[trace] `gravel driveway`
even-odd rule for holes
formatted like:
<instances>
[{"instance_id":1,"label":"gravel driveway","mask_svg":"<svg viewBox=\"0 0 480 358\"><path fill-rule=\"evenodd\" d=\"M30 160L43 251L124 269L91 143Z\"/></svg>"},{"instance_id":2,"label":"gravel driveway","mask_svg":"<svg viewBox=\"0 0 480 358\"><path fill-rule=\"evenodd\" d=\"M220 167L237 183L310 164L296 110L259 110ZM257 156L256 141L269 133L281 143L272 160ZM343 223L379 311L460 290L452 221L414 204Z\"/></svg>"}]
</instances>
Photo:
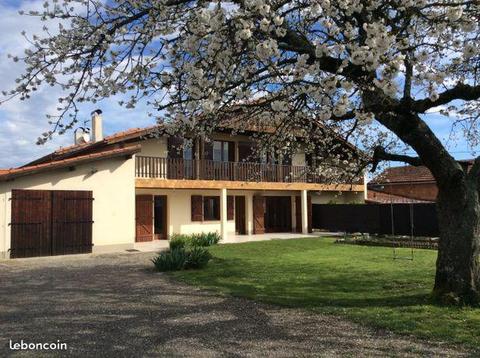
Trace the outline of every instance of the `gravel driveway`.
<instances>
[{"instance_id":1,"label":"gravel driveway","mask_svg":"<svg viewBox=\"0 0 480 358\"><path fill-rule=\"evenodd\" d=\"M247 300L220 296L172 281L166 275L153 272L149 261L153 253L133 253L112 255L91 255L0 261L0 357L12 354L41 356L38 351L13 351L9 349L10 342L60 342L68 343L68 352L57 351L57 355L130 357L137 356L273 356L278 357L309 356L459 356L463 353L443 345L421 342L383 332L376 332L338 318L261 304Z\"/></svg>"}]
</instances>

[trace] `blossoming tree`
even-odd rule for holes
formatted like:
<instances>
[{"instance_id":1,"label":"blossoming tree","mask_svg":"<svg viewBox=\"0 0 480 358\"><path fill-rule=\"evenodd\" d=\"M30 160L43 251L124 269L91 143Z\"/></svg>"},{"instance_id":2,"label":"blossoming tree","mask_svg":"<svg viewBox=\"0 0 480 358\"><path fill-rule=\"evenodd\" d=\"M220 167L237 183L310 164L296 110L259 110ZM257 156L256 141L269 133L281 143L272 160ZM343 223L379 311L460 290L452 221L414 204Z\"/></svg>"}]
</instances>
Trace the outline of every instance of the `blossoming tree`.
<instances>
[{"instance_id":1,"label":"blossoming tree","mask_svg":"<svg viewBox=\"0 0 480 358\"><path fill-rule=\"evenodd\" d=\"M94 102L118 94L129 94L123 105L132 107L145 98L155 113L198 133L209 131L225 118L241 118L241 124L271 126L276 130L268 139L268 144L280 151L292 150L299 135L305 138L323 173L338 174L340 166L346 172L357 173L369 165L374 171L380 162L395 161L427 166L437 181L439 192L437 202L441 237L439 246L434 294L465 303L478 303L480 288L480 158L468 171L455 161L425 121L428 114L437 109L443 116L437 116L435 120L448 122L461 131L472 145L477 145L480 87L479 2L475 0L272 0L193 1L181 0L114 0L107 2L96 0L46 1L44 11L29 13L59 25L27 39L33 44L23 58L13 58L25 62L27 70L18 78L18 87L5 95L27 99L41 85L60 85L67 94L59 99L59 115L51 117L52 130L38 140L44 142L56 131L61 133L75 125L78 102ZM364 153L359 156L338 146L339 138L357 145ZM402 147L417 153L413 157L401 151Z\"/></svg>"}]
</instances>

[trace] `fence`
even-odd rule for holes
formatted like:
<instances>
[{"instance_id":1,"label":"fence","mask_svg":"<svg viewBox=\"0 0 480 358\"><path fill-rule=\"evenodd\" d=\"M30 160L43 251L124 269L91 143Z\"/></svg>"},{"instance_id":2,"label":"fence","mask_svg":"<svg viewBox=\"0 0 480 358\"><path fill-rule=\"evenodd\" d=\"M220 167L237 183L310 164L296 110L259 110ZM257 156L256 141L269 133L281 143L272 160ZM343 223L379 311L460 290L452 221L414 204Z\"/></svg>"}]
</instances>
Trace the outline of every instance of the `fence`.
<instances>
[{"instance_id":1,"label":"fence","mask_svg":"<svg viewBox=\"0 0 480 358\"><path fill-rule=\"evenodd\" d=\"M393 230L394 235L410 235L412 230L411 221L413 224L413 236L439 236L438 222L435 204L367 204L363 205L357 204L314 204L312 209L313 221L313 228L336 232L359 232L384 235L386 234L391 235Z\"/></svg>"}]
</instances>

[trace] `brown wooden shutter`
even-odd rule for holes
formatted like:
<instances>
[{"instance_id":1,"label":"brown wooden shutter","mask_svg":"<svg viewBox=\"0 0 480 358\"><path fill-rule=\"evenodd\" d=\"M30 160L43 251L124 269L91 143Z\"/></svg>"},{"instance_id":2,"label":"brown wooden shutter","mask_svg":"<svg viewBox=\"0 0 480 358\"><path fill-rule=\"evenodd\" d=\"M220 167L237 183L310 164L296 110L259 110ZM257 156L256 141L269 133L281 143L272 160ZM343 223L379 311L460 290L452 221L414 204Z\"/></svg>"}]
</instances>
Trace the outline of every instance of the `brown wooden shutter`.
<instances>
[{"instance_id":1,"label":"brown wooden shutter","mask_svg":"<svg viewBox=\"0 0 480 358\"><path fill-rule=\"evenodd\" d=\"M235 142L228 142L228 161L231 162L235 162Z\"/></svg>"},{"instance_id":2,"label":"brown wooden shutter","mask_svg":"<svg viewBox=\"0 0 480 358\"><path fill-rule=\"evenodd\" d=\"M254 196L253 199L253 207L254 229L254 234L261 234L265 233L264 217L265 213L265 197L261 196Z\"/></svg>"},{"instance_id":3,"label":"brown wooden shutter","mask_svg":"<svg viewBox=\"0 0 480 358\"><path fill-rule=\"evenodd\" d=\"M301 198L300 196L296 196L295 199L295 208L296 226L296 232L302 232L302 225L301 206Z\"/></svg>"},{"instance_id":4,"label":"brown wooden shutter","mask_svg":"<svg viewBox=\"0 0 480 358\"><path fill-rule=\"evenodd\" d=\"M211 141L207 142L203 142L203 159L208 160L213 160L213 142Z\"/></svg>"},{"instance_id":5,"label":"brown wooden shutter","mask_svg":"<svg viewBox=\"0 0 480 358\"><path fill-rule=\"evenodd\" d=\"M234 220L234 196L227 196L227 220Z\"/></svg>"},{"instance_id":6,"label":"brown wooden shutter","mask_svg":"<svg viewBox=\"0 0 480 358\"><path fill-rule=\"evenodd\" d=\"M199 195L192 195L191 198L191 221L203 221L203 197Z\"/></svg>"},{"instance_id":7,"label":"brown wooden shutter","mask_svg":"<svg viewBox=\"0 0 480 358\"><path fill-rule=\"evenodd\" d=\"M249 157L252 155L252 151L251 144L247 142L239 142L238 144L239 158L239 162L252 161L252 158Z\"/></svg>"},{"instance_id":8,"label":"brown wooden shutter","mask_svg":"<svg viewBox=\"0 0 480 358\"><path fill-rule=\"evenodd\" d=\"M307 206L308 224L308 232L311 233L313 232L312 227L312 198L313 197L309 196L307 198Z\"/></svg>"},{"instance_id":9,"label":"brown wooden shutter","mask_svg":"<svg viewBox=\"0 0 480 358\"><path fill-rule=\"evenodd\" d=\"M183 138L170 136L168 139L167 143L168 149L168 157L174 159L179 159L183 158L183 148L182 150L183 142Z\"/></svg>"}]
</instances>

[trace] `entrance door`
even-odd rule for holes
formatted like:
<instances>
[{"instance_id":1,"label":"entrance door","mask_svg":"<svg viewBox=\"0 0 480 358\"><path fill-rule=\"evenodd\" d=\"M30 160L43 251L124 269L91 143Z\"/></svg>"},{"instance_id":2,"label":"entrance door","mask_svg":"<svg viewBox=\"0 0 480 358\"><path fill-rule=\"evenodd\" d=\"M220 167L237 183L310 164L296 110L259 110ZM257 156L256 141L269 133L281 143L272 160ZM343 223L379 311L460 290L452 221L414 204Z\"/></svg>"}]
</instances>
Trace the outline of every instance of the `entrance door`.
<instances>
[{"instance_id":1,"label":"entrance door","mask_svg":"<svg viewBox=\"0 0 480 358\"><path fill-rule=\"evenodd\" d=\"M265 197L263 196L253 196L253 224L254 234L264 234L265 232L264 218L265 212Z\"/></svg>"},{"instance_id":2,"label":"entrance door","mask_svg":"<svg viewBox=\"0 0 480 358\"><path fill-rule=\"evenodd\" d=\"M235 196L235 226L236 234L243 235L247 234L246 233L245 222L246 217L245 212L245 196Z\"/></svg>"},{"instance_id":3,"label":"entrance door","mask_svg":"<svg viewBox=\"0 0 480 358\"><path fill-rule=\"evenodd\" d=\"M271 196L266 198L265 225L266 232L289 232L292 230L291 211L291 196Z\"/></svg>"},{"instance_id":4,"label":"entrance door","mask_svg":"<svg viewBox=\"0 0 480 358\"><path fill-rule=\"evenodd\" d=\"M153 237L153 195L136 195L136 242L152 241Z\"/></svg>"},{"instance_id":5,"label":"entrance door","mask_svg":"<svg viewBox=\"0 0 480 358\"><path fill-rule=\"evenodd\" d=\"M160 240L167 240L167 196L154 196L154 231L155 239Z\"/></svg>"}]
</instances>

